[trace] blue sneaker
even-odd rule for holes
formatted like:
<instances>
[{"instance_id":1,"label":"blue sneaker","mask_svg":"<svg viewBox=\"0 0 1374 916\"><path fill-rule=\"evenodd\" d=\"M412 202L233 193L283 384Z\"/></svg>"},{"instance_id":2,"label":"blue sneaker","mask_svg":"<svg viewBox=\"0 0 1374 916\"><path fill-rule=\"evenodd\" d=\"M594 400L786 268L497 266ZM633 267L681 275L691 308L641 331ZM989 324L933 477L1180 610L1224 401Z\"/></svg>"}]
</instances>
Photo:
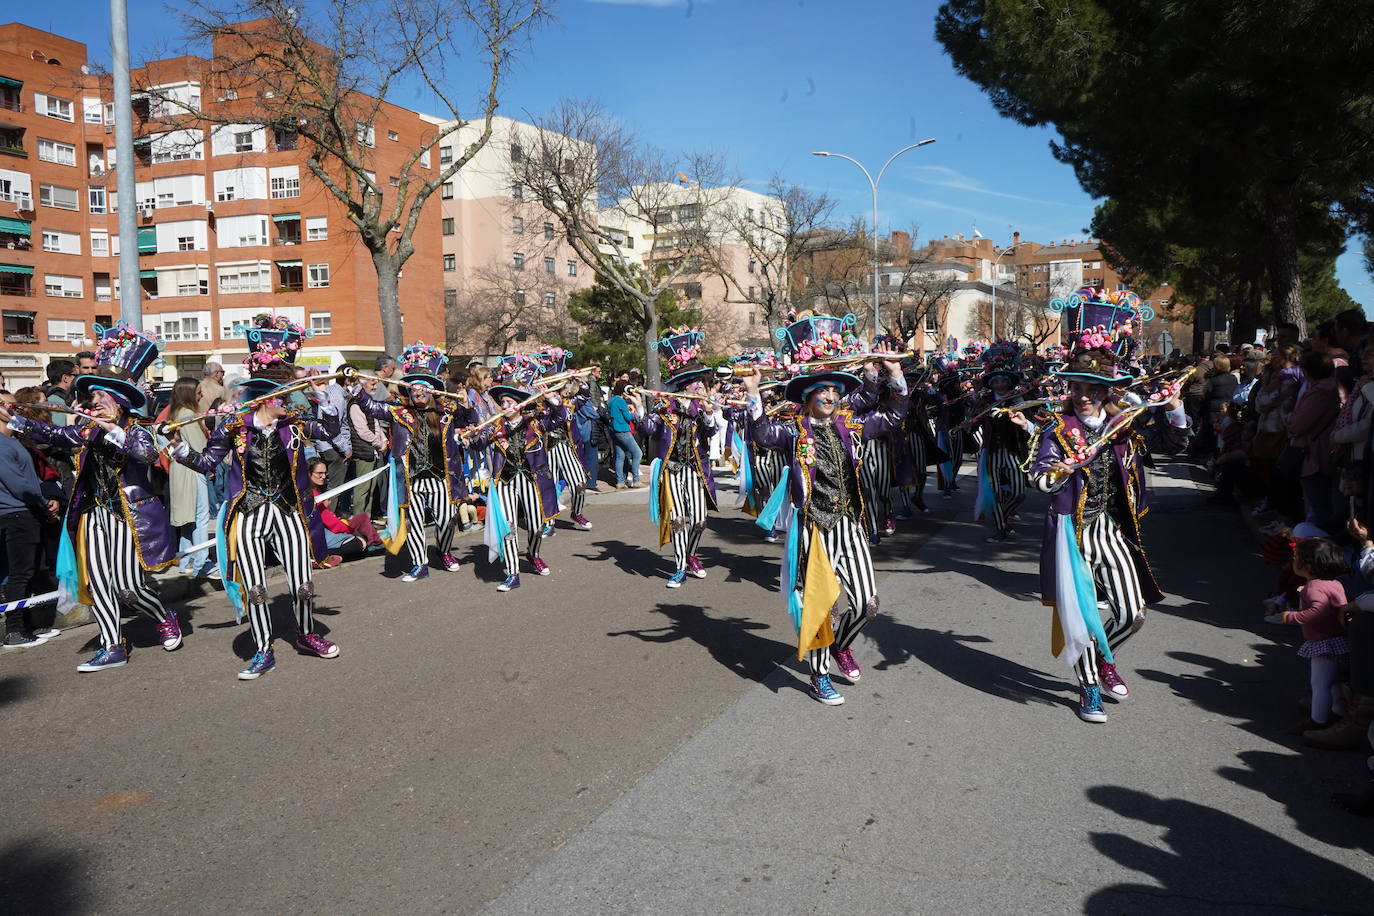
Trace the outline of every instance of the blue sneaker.
<instances>
[{"instance_id":1,"label":"blue sneaker","mask_svg":"<svg viewBox=\"0 0 1374 916\"><path fill-rule=\"evenodd\" d=\"M122 642L113 648L101 648L89 661L77 666L77 672L94 672L125 665L128 660L128 650Z\"/></svg>"},{"instance_id":2,"label":"blue sneaker","mask_svg":"<svg viewBox=\"0 0 1374 916\"><path fill-rule=\"evenodd\" d=\"M237 673L238 680L251 680L256 679L275 668L275 659L273 650L267 649L255 654L246 668Z\"/></svg>"},{"instance_id":3,"label":"blue sneaker","mask_svg":"<svg viewBox=\"0 0 1374 916\"><path fill-rule=\"evenodd\" d=\"M543 528L541 532L541 538L551 538L557 535L553 523L548 523Z\"/></svg>"},{"instance_id":4,"label":"blue sneaker","mask_svg":"<svg viewBox=\"0 0 1374 916\"><path fill-rule=\"evenodd\" d=\"M680 588L685 580L687 572L684 568L676 571L669 579L665 585L669 588Z\"/></svg>"},{"instance_id":5,"label":"blue sneaker","mask_svg":"<svg viewBox=\"0 0 1374 916\"><path fill-rule=\"evenodd\" d=\"M501 592L506 592L520 587L520 576L517 574L508 576L497 586L497 590Z\"/></svg>"},{"instance_id":6,"label":"blue sneaker","mask_svg":"<svg viewBox=\"0 0 1374 916\"><path fill-rule=\"evenodd\" d=\"M1080 688L1080 703L1078 709L1078 715L1083 721L1093 723L1106 723L1107 715L1104 711L1101 698L1100 689L1096 684Z\"/></svg>"},{"instance_id":7,"label":"blue sneaker","mask_svg":"<svg viewBox=\"0 0 1374 916\"><path fill-rule=\"evenodd\" d=\"M810 678L809 694L824 705L836 706L844 704L844 698L834 686L829 675L817 675Z\"/></svg>"},{"instance_id":8,"label":"blue sneaker","mask_svg":"<svg viewBox=\"0 0 1374 916\"><path fill-rule=\"evenodd\" d=\"M429 568L426 566L413 566L401 577L400 581L410 583L422 579L427 578L429 574Z\"/></svg>"}]
</instances>

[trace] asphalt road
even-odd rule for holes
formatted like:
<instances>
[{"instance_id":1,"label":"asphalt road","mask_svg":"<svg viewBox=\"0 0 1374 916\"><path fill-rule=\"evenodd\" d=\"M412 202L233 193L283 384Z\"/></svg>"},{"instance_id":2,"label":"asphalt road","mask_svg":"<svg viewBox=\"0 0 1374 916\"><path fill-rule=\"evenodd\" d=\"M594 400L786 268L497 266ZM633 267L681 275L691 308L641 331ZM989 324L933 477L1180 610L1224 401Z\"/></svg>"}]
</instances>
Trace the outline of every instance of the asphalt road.
<instances>
[{"instance_id":1,"label":"asphalt road","mask_svg":"<svg viewBox=\"0 0 1374 916\"><path fill-rule=\"evenodd\" d=\"M714 517L701 552L711 575L672 592L662 587L669 560L648 546L653 532L636 493L592 497L593 532L560 531L544 551L555 572L505 596L493 590L500 573L481 562L407 586L369 560L320 575L321 618L343 653L330 662L279 651L278 670L252 684L233 678L251 648L221 598L196 603L185 648L164 654L143 622L128 628L138 650L126 669L77 676L93 627L70 632L42 648L0 656L0 709L6 761L0 836L0 908L9 913L494 913L1371 912L1372 830L1328 807L1327 794L1360 778L1359 755L1304 752L1285 734L1306 678L1290 640L1259 621L1258 601L1271 577L1235 516L1201 509L1192 484L1163 476L1147 535L1168 598L1121 656L1132 694L1102 727L1078 722L1065 668L1048 656L1048 613L1034 598L1040 501L1027 505L1024 540L993 551L968 519L972 491L912 522L878 551L883 612L857 646L867 674L842 707L825 709L807 697L776 587L777 551L731 510Z\"/></svg>"}]
</instances>

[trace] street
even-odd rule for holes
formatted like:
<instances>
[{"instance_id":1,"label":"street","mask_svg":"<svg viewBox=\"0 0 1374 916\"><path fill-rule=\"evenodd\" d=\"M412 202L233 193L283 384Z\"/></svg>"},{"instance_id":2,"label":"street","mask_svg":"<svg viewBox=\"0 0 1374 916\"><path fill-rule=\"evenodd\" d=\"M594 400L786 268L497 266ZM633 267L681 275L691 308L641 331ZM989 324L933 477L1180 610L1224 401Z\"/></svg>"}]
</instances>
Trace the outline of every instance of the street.
<instances>
[{"instance_id":1,"label":"street","mask_svg":"<svg viewBox=\"0 0 1374 916\"><path fill-rule=\"evenodd\" d=\"M1109 707L1105 726L1079 722L1069 668L1049 656L1049 611L1038 603L1036 568L1043 497L1028 500L1018 541L992 548L971 518L972 476L950 503L928 490L932 512L906 523L875 552L882 608L855 648L865 676L837 709L809 699L776 583L779 546L765 544L747 517L727 508L712 518L701 552L710 577L665 590L670 551L656 552L641 491L591 497L592 532L561 528L543 551L554 572L503 596L477 536L458 541L463 570L404 585L375 558L319 574L320 620L343 654L330 662L298 655L279 642L277 670L255 683L233 678L251 646L219 593L190 605L192 631L179 652L163 653L147 620L127 626L136 651L125 669L77 676L95 627L72 630L45 646L0 656L0 711L5 723L4 819L0 823L4 910L9 913L757 913L1368 912L1374 907L1374 830L1329 806L1327 795L1363 779L1362 756L1308 751L1286 734L1307 681L1294 634L1262 623L1259 601L1273 577L1234 511L1204 509L1188 465L1169 463L1155 474L1156 506L1144 530L1166 598L1120 655L1131 697ZM289 602L275 604L280 634L291 634Z\"/></svg>"}]
</instances>

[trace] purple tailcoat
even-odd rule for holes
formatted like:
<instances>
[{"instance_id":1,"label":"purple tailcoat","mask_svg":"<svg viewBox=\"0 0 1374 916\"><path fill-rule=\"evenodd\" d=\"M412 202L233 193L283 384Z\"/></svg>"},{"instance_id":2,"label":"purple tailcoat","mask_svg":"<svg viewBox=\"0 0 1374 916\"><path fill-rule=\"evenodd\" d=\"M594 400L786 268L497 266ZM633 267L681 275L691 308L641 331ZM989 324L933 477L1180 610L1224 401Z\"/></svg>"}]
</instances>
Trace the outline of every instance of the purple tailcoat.
<instances>
[{"instance_id":1,"label":"purple tailcoat","mask_svg":"<svg viewBox=\"0 0 1374 916\"><path fill-rule=\"evenodd\" d=\"M549 470L546 431L550 421L543 415L526 419L513 434L524 437L526 463L535 480L541 503L540 507L544 523L551 522L559 513L557 490ZM493 455L492 482L499 481L505 462L508 438L512 433L507 428L507 420L503 418L472 435L468 441L475 447L491 446ZM510 528L515 527L513 520Z\"/></svg>"},{"instance_id":2,"label":"purple tailcoat","mask_svg":"<svg viewBox=\"0 0 1374 916\"><path fill-rule=\"evenodd\" d=\"M398 494L398 505L408 507L410 499L410 472L408 461L411 442L418 428L419 422L414 411L407 407L384 404L373 399L364 391L360 391L352 397L366 417L390 423L390 459L402 469L406 492ZM463 447L458 434L460 429L478 422L478 412L473 407L460 407L442 412L439 426L445 469L445 481L449 501L454 504L470 495L463 467Z\"/></svg>"},{"instance_id":3,"label":"purple tailcoat","mask_svg":"<svg viewBox=\"0 0 1374 916\"><path fill-rule=\"evenodd\" d=\"M694 439L695 470L703 479L708 499L708 509L718 510L715 482L709 457L711 432L705 421L705 414L700 401L693 400L687 410L687 416L682 416L670 409L648 413L641 424L646 437L654 437L656 444L656 454L667 463L667 456L672 455L672 446L678 435L693 435Z\"/></svg>"}]
</instances>

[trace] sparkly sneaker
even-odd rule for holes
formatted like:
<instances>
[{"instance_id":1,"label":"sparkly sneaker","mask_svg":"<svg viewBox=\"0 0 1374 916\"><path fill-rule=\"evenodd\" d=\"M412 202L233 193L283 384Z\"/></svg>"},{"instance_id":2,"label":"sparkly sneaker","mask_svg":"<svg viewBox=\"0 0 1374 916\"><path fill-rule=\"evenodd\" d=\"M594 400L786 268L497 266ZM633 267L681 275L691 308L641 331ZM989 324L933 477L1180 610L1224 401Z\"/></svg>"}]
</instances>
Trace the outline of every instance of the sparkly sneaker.
<instances>
[{"instance_id":1,"label":"sparkly sneaker","mask_svg":"<svg viewBox=\"0 0 1374 916\"><path fill-rule=\"evenodd\" d=\"M252 657L248 666L236 674L239 680L251 680L256 679L275 668L275 659L273 650L269 648L258 652Z\"/></svg>"},{"instance_id":2,"label":"sparkly sneaker","mask_svg":"<svg viewBox=\"0 0 1374 916\"><path fill-rule=\"evenodd\" d=\"M429 574L429 570L427 566L414 566L401 576L400 581L408 583L427 578Z\"/></svg>"},{"instance_id":3,"label":"sparkly sneaker","mask_svg":"<svg viewBox=\"0 0 1374 916\"><path fill-rule=\"evenodd\" d=\"M779 543L780 537L777 531L771 531L763 537L765 542L771 544Z\"/></svg>"},{"instance_id":4,"label":"sparkly sneaker","mask_svg":"<svg viewBox=\"0 0 1374 916\"><path fill-rule=\"evenodd\" d=\"M1121 678L1115 665L1104 661L1099 664L1100 679L1110 694L1115 697L1126 698L1129 694L1128 687Z\"/></svg>"},{"instance_id":5,"label":"sparkly sneaker","mask_svg":"<svg viewBox=\"0 0 1374 916\"><path fill-rule=\"evenodd\" d=\"M94 672L125 665L128 660L128 650L123 642L112 648L101 648L93 658L77 667L77 672Z\"/></svg>"},{"instance_id":6,"label":"sparkly sneaker","mask_svg":"<svg viewBox=\"0 0 1374 916\"><path fill-rule=\"evenodd\" d=\"M555 537L557 532L553 523L550 522L544 526L541 532L541 538L551 538Z\"/></svg>"},{"instance_id":7,"label":"sparkly sneaker","mask_svg":"<svg viewBox=\"0 0 1374 916\"><path fill-rule=\"evenodd\" d=\"M1091 723L1103 723L1107 722L1107 716L1103 708L1099 687L1095 685L1080 688L1080 703L1078 707L1078 715L1083 721Z\"/></svg>"},{"instance_id":8,"label":"sparkly sneaker","mask_svg":"<svg viewBox=\"0 0 1374 916\"><path fill-rule=\"evenodd\" d=\"M693 577L703 579L707 577L707 573L699 557L692 555L687 559L687 569Z\"/></svg>"},{"instance_id":9,"label":"sparkly sneaker","mask_svg":"<svg viewBox=\"0 0 1374 916\"><path fill-rule=\"evenodd\" d=\"M172 651L182 646L182 631L176 613L172 611L164 611L164 621L155 626L162 646L166 651Z\"/></svg>"},{"instance_id":10,"label":"sparkly sneaker","mask_svg":"<svg viewBox=\"0 0 1374 916\"><path fill-rule=\"evenodd\" d=\"M839 667L841 675L852 684L858 682L861 677L861 670L853 657L852 649L838 650L830 650Z\"/></svg>"},{"instance_id":11,"label":"sparkly sneaker","mask_svg":"<svg viewBox=\"0 0 1374 916\"><path fill-rule=\"evenodd\" d=\"M895 522L892 518L888 518L885 522L884 527L884 534L888 536L895 535L897 529Z\"/></svg>"},{"instance_id":12,"label":"sparkly sneaker","mask_svg":"<svg viewBox=\"0 0 1374 916\"><path fill-rule=\"evenodd\" d=\"M541 576L546 576L551 574L551 570L547 563L540 558L536 557L531 561L534 571Z\"/></svg>"},{"instance_id":13,"label":"sparkly sneaker","mask_svg":"<svg viewBox=\"0 0 1374 916\"><path fill-rule=\"evenodd\" d=\"M293 647L299 652L325 659L336 658L339 654L339 647L316 633L297 637L293 643Z\"/></svg>"},{"instance_id":14,"label":"sparkly sneaker","mask_svg":"<svg viewBox=\"0 0 1374 916\"><path fill-rule=\"evenodd\" d=\"M592 530L592 524L583 514L575 514L570 517L575 529L585 531Z\"/></svg>"},{"instance_id":15,"label":"sparkly sneaker","mask_svg":"<svg viewBox=\"0 0 1374 916\"><path fill-rule=\"evenodd\" d=\"M666 583L666 587L671 588L680 588L685 580L686 574L686 569L680 569L673 574Z\"/></svg>"},{"instance_id":16,"label":"sparkly sneaker","mask_svg":"<svg viewBox=\"0 0 1374 916\"><path fill-rule=\"evenodd\" d=\"M518 574L508 576L497 586L497 590L501 592L506 592L520 587L520 579Z\"/></svg>"},{"instance_id":17,"label":"sparkly sneaker","mask_svg":"<svg viewBox=\"0 0 1374 916\"><path fill-rule=\"evenodd\" d=\"M447 571L452 572L458 571L461 565L460 561L450 553L444 553L441 558L442 567Z\"/></svg>"},{"instance_id":18,"label":"sparkly sneaker","mask_svg":"<svg viewBox=\"0 0 1374 916\"><path fill-rule=\"evenodd\" d=\"M35 628L32 633L34 638L41 641L46 641L55 638L61 634L61 630L54 628Z\"/></svg>"},{"instance_id":19,"label":"sparkly sneaker","mask_svg":"<svg viewBox=\"0 0 1374 916\"><path fill-rule=\"evenodd\" d=\"M808 691L811 696L824 705L836 706L844 703L844 698L833 685L828 675L817 675L811 677Z\"/></svg>"}]
</instances>

